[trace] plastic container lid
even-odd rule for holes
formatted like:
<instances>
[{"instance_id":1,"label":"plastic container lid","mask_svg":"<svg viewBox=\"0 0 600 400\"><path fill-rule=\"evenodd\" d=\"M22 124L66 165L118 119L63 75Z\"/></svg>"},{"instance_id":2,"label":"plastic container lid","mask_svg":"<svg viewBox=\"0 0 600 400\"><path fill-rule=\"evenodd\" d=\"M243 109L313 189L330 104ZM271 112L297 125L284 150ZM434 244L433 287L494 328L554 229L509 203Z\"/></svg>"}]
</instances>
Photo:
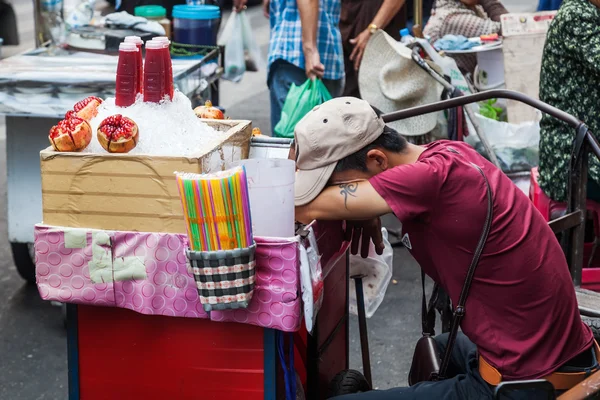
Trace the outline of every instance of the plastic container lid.
<instances>
[{"instance_id":1,"label":"plastic container lid","mask_svg":"<svg viewBox=\"0 0 600 400\"><path fill-rule=\"evenodd\" d=\"M143 44L143 40L138 36L126 36L124 40L124 42L128 43Z\"/></svg>"},{"instance_id":2,"label":"plastic container lid","mask_svg":"<svg viewBox=\"0 0 600 400\"><path fill-rule=\"evenodd\" d=\"M410 33L409 29L405 28L403 29L401 29L400 32L401 37L409 36L410 34Z\"/></svg>"},{"instance_id":3,"label":"plastic container lid","mask_svg":"<svg viewBox=\"0 0 600 400\"><path fill-rule=\"evenodd\" d=\"M212 5L175 5L173 8L173 12L172 14L173 18L181 19L202 20L209 20L216 19L220 18L220 10L218 6Z\"/></svg>"},{"instance_id":4,"label":"plastic container lid","mask_svg":"<svg viewBox=\"0 0 600 400\"><path fill-rule=\"evenodd\" d=\"M146 41L146 46L145 46L147 50L150 49L162 49L164 46L163 42L159 41L149 40L151 41Z\"/></svg>"},{"instance_id":5,"label":"plastic container lid","mask_svg":"<svg viewBox=\"0 0 600 400\"><path fill-rule=\"evenodd\" d=\"M138 16L148 18L159 18L166 17L167 13L165 8L161 6L155 5L150 5L148 6L141 6L135 7L134 12L135 16Z\"/></svg>"},{"instance_id":6,"label":"plastic container lid","mask_svg":"<svg viewBox=\"0 0 600 400\"><path fill-rule=\"evenodd\" d=\"M119 51L138 51L138 49L135 43L127 42L121 42L119 46Z\"/></svg>"}]
</instances>

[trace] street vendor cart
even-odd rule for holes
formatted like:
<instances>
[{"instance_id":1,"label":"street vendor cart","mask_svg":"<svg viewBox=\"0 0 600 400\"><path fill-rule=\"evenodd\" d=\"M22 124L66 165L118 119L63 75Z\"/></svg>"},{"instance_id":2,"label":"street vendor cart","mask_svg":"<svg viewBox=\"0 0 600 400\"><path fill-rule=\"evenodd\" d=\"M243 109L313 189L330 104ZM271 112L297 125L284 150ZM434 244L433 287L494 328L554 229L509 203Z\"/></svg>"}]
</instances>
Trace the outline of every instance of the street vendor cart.
<instances>
[{"instance_id":1,"label":"street vendor cart","mask_svg":"<svg viewBox=\"0 0 600 400\"><path fill-rule=\"evenodd\" d=\"M21 276L29 282L35 282L32 245L33 241L33 226L42 220L42 194L40 188L39 150L48 146L48 130L72 107L75 102L88 96L114 96L117 56L41 48L0 61L0 114L6 115L7 155L8 233L15 264ZM208 49L203 59L173 59L174 82L176 87L192 100L193 104L200 104L206 99L212 99L214 104L218 104L218 80L222 72L219 48Z\"/></svg>"}]
</instances>

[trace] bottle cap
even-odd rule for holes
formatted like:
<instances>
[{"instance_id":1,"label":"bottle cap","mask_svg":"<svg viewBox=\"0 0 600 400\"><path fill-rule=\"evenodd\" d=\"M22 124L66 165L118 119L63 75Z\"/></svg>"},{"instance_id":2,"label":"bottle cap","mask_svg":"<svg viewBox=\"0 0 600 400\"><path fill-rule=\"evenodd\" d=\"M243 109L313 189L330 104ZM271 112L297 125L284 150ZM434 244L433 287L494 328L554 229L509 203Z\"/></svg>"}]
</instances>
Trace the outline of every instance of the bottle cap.
<instances>
[{"instance_id":1,"label":"bottle cap","mask_svg":"<svg viewBox=\"0 0 600 400\"><path fill-rule=\"evenodd\" d=\"M410 33L409 29L405 28L401 30L400 29L400 33L401 37L404 37L410 35Z\"/></svg>"},{"instance_id":2,"label":"bottle cap","mask_svg":"<svg viewBox=\"0 0 600 400\"><path fill-rule=\"evenodd\" d=\"M143 40L138 36L126 36L124 40L124 42L128 43L143 44Z\"/></svg>"},{"instance_id":3,"label":"bottle cap","mask_svg":"<svg viewBox=\"0 0 600 400\"><path fill-rule=\"evenodd\" d=\"M119 51L138 51L138 49L135 43L126 42L122 42L119 46Z\"/></svg>"},{"instance_id":4,"label":"bottle cap","mask_svg":"<svg viewBox=\"0 0 600 400\"><path fill-rule=\"evenodd\" d=\"M146 49L161 49L164 47L164 43L160 41L150 40L151 41L146 41Z\"/></svg>"}]
</instances>

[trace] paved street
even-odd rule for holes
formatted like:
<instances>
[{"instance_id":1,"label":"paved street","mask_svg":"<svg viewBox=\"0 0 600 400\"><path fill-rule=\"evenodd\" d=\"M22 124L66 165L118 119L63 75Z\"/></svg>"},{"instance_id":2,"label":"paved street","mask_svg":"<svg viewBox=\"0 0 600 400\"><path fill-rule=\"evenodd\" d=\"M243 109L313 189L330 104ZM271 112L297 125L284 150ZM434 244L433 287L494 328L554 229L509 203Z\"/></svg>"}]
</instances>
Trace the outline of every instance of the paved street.
<instances>
[{"instance_id":1,"label":"paved street","mask_svg":"<svg viewBox=\"0 0 600 400\"><path fill-rule=\"evenodd\" d=\"M0 215L0 399L20 400L49 399L67 399L66 333L64 329L60 308L40 300L35 287L24 285L13 266L6 230L6 173L0 173L0 196L2 205ZM419 269L404 250L396 250L394 256L394 279L398 284L391 283L384 301L377 313L369 322L372 369L375 387L386 388L406 384L406 377L414 344L420 333L420 300ZM234 84L226 82L222 83L221 102L231 118L250 119L265 132L269 131L269 101L265 75L264 71L246 75L241 83ZM11 0L18 14L22 45L17 48L4 47L3 56L11 55L33 46L33 26L31 1L21 0ZM265 55L269 39L268 21L263 17L261 8L251 8L249 12L254 33ZM355 318L353 320L352 331L351 366L360 369L360 350ZM6 171L6 142L4 119L0 116L0 170ZM509 0L504 3L513 11L527 11L535 9L535 0ZM390 219L387 224L394 225L394 221Z\"/></svg>"}]
</instances>

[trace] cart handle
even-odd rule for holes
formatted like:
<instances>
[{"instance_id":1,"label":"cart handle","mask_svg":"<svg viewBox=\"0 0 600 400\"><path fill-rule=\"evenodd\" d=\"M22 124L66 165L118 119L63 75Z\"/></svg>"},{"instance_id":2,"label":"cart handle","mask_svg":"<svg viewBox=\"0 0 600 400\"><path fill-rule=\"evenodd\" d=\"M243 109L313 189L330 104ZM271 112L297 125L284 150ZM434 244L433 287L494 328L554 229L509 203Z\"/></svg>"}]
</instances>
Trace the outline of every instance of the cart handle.
<instances>
[{"instance_id":1,"label":"cart handle","mask_svg":"<svg viewBox=\"0 0 600 400\"><path fill-rule=\"evenodd\" d=\"M524 103L541 111L568 124L574 128L578 128L582 123L579 119L565 112L536 99L515 91L500 89L495 89L441 101L421 106L410 108L389 113L382 115L383 119L386 123L405 119L417 116L449 109L495 98L510 99Z\"/></svg>"}]
</instances>

